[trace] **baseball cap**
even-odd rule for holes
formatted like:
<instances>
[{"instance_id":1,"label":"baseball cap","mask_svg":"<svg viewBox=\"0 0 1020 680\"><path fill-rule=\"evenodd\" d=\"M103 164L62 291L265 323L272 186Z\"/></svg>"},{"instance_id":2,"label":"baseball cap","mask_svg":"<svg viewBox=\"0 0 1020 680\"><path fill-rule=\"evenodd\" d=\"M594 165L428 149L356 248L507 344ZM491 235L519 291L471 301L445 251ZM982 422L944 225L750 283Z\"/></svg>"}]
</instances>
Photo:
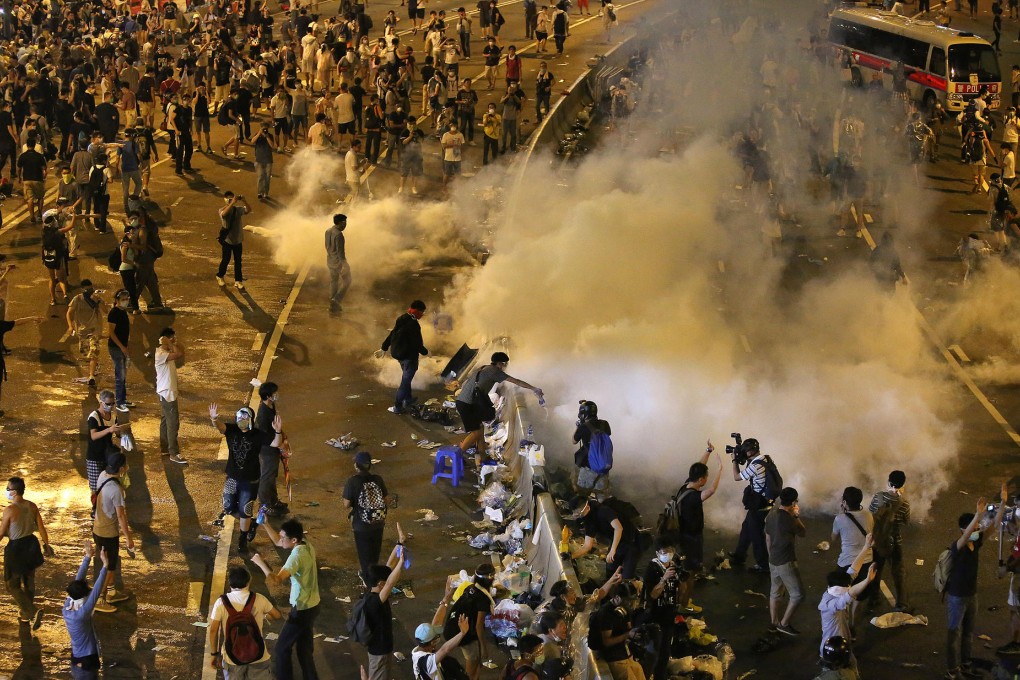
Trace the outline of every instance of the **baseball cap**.
<instances>
[{"instance_id":1,"label":"baseball cap","mask_svg":"<svg viewBox=\"0 0 1020 680\"><path fill-rule=\"evenodd\" d=\"M367 466L371 465L371 454L366 451L362 451L357 453L354 457L354 461L355 465L362 466Z\"/></svg>"},{"instance_id":2,"label":"baseball cap","mask_svg":"<svg viewBox=\"0 0 1020 680\"><path fill-rule=\"evenodd\" d=\"M421 623L415 630L414 634L416 641L420 644L426 644L438 637L441 633L440 627L431 625L430 623Z\"/></svg>"}]
</instances>

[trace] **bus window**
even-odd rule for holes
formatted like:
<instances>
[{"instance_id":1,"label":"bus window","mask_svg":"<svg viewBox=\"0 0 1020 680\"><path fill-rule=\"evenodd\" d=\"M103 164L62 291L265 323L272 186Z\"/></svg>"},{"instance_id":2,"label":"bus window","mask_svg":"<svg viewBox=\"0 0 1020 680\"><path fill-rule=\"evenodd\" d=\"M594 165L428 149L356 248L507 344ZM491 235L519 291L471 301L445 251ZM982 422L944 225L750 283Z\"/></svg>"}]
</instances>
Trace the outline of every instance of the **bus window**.
<instances>
[{"instance_id":1,"label":"bus window","mask_svg":"<svg viewBox=\"0 0 1020 680\"><path fill-rule=\"evenodd\" d=\"M998 63L994 50L990 45L972 44L960 44L949 46L949 70L950 80L954 82L968 82L971 74L976 74L979 82L986 82L1001 81Z\"/></svg>"},{"instance_id":2,"label":"bus window","mask_svg":"<svg viewBox=\"0 0 1020 680\"><path fill-rule=\"evenodd\" d=\"M941 48L933 47L931 51L930 63L929 64L928 71L935 75L944 77L946 74L946 60L945 51Z\"/></svg>"},{"instance_id":3,"label":"bus window","mask_svg":"<svg viewBox=\"0 0 1020 680\"><path fill-rule=\"evenodd\" d=\"M919 69L924 69L928 50L928 44L919 40L908 38L901 38L900 48L903 63L907 66L913 67Z\"/></svg>"}]
</instances>

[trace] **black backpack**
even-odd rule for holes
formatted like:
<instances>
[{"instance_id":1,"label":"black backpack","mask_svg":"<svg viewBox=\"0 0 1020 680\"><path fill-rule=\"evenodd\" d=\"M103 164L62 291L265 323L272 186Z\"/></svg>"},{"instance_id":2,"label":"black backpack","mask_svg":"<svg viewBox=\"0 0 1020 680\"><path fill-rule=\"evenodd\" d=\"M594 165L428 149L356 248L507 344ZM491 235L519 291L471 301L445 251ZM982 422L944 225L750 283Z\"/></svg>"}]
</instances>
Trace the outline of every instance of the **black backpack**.
<instances>
[{"instance_id":1,"label":"black backpack","mask_svg":"<svg viewBox=\"0 0 1020 680\"><path fill-rule=\"evenodd\" d=\"M465 670L458 660L452 655L448 655L438 663L443 680L469 680L469 677ZM431 680L427 670L429 654L422 654L419 658L415 668L416 675L414 680Z\"/></svg>"},{"instance_id":2,"label":"black backpack","mask_svg":"<svg viewBox=\"0 0 1020 680\"><path fill-rule=\"evenodd\" d=\"M610 508L624 521L628 522L635 530L641 526L641 517L640 513L632 503L613 496L605 499L602 504Z\"/></svg>"},{"instance_id":3,"label":"black backpack","mask_svg":"<svg viewBox=\"0 0 1020 680\"><path fill-rule=\"evenodd\" d=\"M446 640L450 640L459 633L459 615L465 615L472 624L472 631L478 612L478 608L476 604L476 598L487 597L486 595L479 592L477 585L473 584L464 589L460 597L448 608L448 613L443 630L443 635Z\"/></svg>"},{"instance_id":4,"label":"black backpack","mask_svg":"<svg viewBox=\"0 0 1020 680\"><path fill-rule=\"evenodd\" d=\"M232 124L232 122L229 115L232 108L224 103L220 108L217 115L217 120L218 124L224 126L228 126Z\"/></svg>"},{"instance_id":5,"label":"black backpack","mask_svg":"<svg viewBox=\"0 0 1020 680\"><path fill-rule=\"evenodd\" d=\"M994 205L994 210L996 213L1003 214L1008 211L1016 212L1011 201L1008 188L1004 185L998 187L998 191Z\"/></svg>"},{"instance_id":6,"label":"black backpack","mask_svg":"<svg viewBox=\"0 0 1020 680\"><path fill-rule=\"evenodd\" d=\"M764 455L762 464L765 472L765 482L762 494L767 500L772 501L778 498L783 486L783 479L779 472L777 467L770 457Z\"/></svg>"},{"instance_id":7,"label":"black backpack","mask_svg":"<svg viewBox=\"0 0 1020 680\"><path fill-rule=\"evenodd\" d=\"M107 194L107 181L105 169L94 166L90 172L87 184L89 190L93 196L99 196Z\"/></svg>"},{"instance_id":8,"label":"black backpack","mask_svg":"<svg viewBox=\"0 0 1020 680\"><path fill-rule=\"evenodd\" d=\"M119 244L111 253L108 258L108 267L111 272L118 272L122 262L122 256Z\"/></svg>"},{"instance_id":9,"label":"black backpack","mask_svg":"<svg viewBox=\"0 0 1020 680\"><path fill-rule=\"evenodd\" d=\"M367 646L372 640L372 632L367 619L367 615L364 608L369 594L365 593L354 604L347 622L347 630L350 637L354 641Z\"/></svg>"},{"instance_id":10,"label":"black backpack","mask_svg":"<svg viewBox=\"0 0 1020 680\"><path fill-rule=\"evenodd\" d=\"M47 225L43 227L42 236L42 259L44 264L49 265L55 265L60 261L62 254L65 250L63 235L55 225Z\"/></svg>"}]
</instances>

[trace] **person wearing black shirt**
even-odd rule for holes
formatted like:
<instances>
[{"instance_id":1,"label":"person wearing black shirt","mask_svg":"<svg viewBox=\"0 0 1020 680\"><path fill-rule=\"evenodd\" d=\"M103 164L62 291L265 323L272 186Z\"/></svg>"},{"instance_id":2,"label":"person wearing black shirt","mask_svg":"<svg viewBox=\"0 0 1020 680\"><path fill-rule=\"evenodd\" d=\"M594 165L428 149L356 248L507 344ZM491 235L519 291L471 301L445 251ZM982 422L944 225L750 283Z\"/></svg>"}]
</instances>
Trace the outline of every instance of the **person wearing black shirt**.
<instances>
[{"instance_id":1,"label":"person wearing black shirt","mask_svg":"<svg viewBox=\"0 0 1020 680\"><path fill-rule=\"evenodd\" d=\"M115 139L120 126L120 114L118 109L112 102L112 93L108 92L103 96L103 102L96 107L95 116L97 126L102 135L104 143L113 143Z\"/></svg>"},{"instance_id":2,"label":"person wearing black shirt","mask_svg":"<svg viewBox=\"0 0 1020 680\"><path fill-rule=\"evenodd\" d=\"M370 591L364 595L365 599L364 612L371 635L366 647L369 660L368 669L368 680L390 680L391 661L394 650L393 621L391 606L389 598L401 575L403 563L401 550L404 542L400 541L396 544L386 565L380 564L371 565L367 571L366 582L372 585Z\"/></svg>"},{"instance_id":3,"label":"person wearing black shirt","mask_svg":"<svg viewBox=\"0 0 1020 680\"><path fill-rule=\"evenodd\" d=\"M191 96L188 92L180 96L180 102L174 107L173 127L176 132L177 143L176 148L176 174L181 175L184 171L193 172L191 161L194 152L193 141L193 110L191 106Z\"/></svg>"},{"instance_id":4,"label":"person wearing black shirt","mask_svg":"<svg viewBox=\"0 0 1020 680\"><path fill-rule=\"evenodd\" d=\"M130 333L130 318L128 312L131 303L129 291L122 289L115 294L115 303L111 308L107 316L108 330L108 349L113 363L115 378L116 402L119 407L133 407L134 405L126 400L126 378L128 359L128 351L127 347Z\"/></svg>"},{"instance_id":5,"label":"person wearing black shirt","mask_svg":"<svg viewBox=\"0 0 1020 680\"><path fill-rule=\"evenodd\" d=\"M676 617L681 604L682 570L673 540L667 536L658 538L655 545L655 555L646 568L643 580L645 587L642 593L645 607L648 614L648 622L658 624L660 634L658 642L655 648L657 652L652 675L655 680L664 680L668 678L667 669L676 629Z\"/></svg>"},{"instance_id":6,"label":"person wearing black shirt","mask_svg":"<svg viewBox=\"0 0 1020 680\"><path fill-rule=\"evenodd\" d=\"M703 502L713 496L717 490L722 476L722 462L718 455L719 469L711 486L708 485L709 469L707 463L709 458L714 451L714 447L709 441L702 459L690 466L688 479L676 494L678 522L676 533L673 537L685 558L685 565L692 574L702 569L704 560L703 554L704 534L704 517ZM688 603L686 597L681 600L682 606Z\"/></svg>"},{"instance_id":7,"label":"person wearing black shirt","mask_svg":"<svg viewBox=\"0 0 1020 680\"><path fill-rule=\"evenodd\" d=\"M372 164L377 163L380 152L382 129L385 117L383 108L376 94L371 94L370 99L370 104L364 115L364 128L366 137L365 148L365 157Z\"/></svg>"},{"instance_id":8,"label":"person wearing black shirt","mask_svg":"<svg viewBox=\"0 0 1020 680\"><path fill-rule=\"evenodd\" d=\"M538 73L536 74L535 97L536 101L535 105L536 109L537 122L541 122L543 118L543 104L546 114L551 110L551 97L552 85L554 82L554 75L548 70L546 61L541 61Z\"/></svg>"},{"instance_id":9,"label":"person wearing black shirt","mask_svg":"<svg viewBox=\"0 0 1020 680\"><path fill-rule=\"evenodd\" d=\"M608 576L621 567L624 580L634 578L640 550L637 528L627 519L618 514L607 501L600 503L590 498L581 498L575 508L580 511L579 520L581 533L586 538L581 548L571 554L571 559L576 559L590 553L594 546L596 540L608 544L609 548L606 558Z\"/></svg>"},{"instance_id":10,"label":"person wearing black shirt","mask_svg":"<svg viewBox=\"0 0 1020 680\"><path fill-rule=\"evenodd\" d=\"M971 656L974 626L977 608L977 588L979 552L987 537L991 536L1000 527L1004 512L1009 499L1007 487L1003 482L1000 492L1000 502L995 518L982 529L979 523L988 514L984 498L978 499L976 513L963 513L958 520L958 526L961 531L959 538L950 546L952 565L944 592L947 609L947 619L948 629L946 647L947 678L977 677L977 671L972 665Z\"/></svg>"},{"instance_id":11,"label":"person wearing black shirt","mask_svg":"<svg viewBox=\"0 0 1020 680\"><path fill-rule=\"evenodd\" d=\"M385 510L388 506L388 493L385 483L381 477L370 472L372 462L371 455L363 450L355 455L354 462L357 472L346 481L343 493L343 505L349 512L348 517L352 524L355 546L361 569L360 576L369 584L369 568L379 562L385 519ZM381 494L381 510L382 518L367 522L364 516L369 509L362 505L362 493L363 489L367 497L373 492Z\"/></svg>"},{"instance_id":12,"label":"person wearing black shirt","mask_svg":"<svg viewBox=\"0 0 1020 680\"><path fill-rule=\"evenodd\" d=\"M459 623L461 615L466 617L470 627L461 639L459 646L464 659L464 670L472 680L478 680L481 660L489 658L485 633L485 618L493 611L495 604L490 593L494 580L495 570L491 563L485 562L476 567L471 585L464 586L455 594L452 605L449 609L443 632L445 639L450 640L461 634Z\"/></svg>"},{"instance_id":13,"label":"person wearing black shirt","mask_svg":"<svg viewBox=\"0 0 1020 680\"><path fill-rule=\"evenodd\" d=\"M200 151L202 150L202 138L204 133L205 143L204 153L212 154L210 135L211 129L211 113L209 107L209 101L205 84L197 88L196 96L194 102L194 126L195 136L198 142L198 146Z\"/></svg>"},{"instance_id":14,"label":"person wearing black shirt","mask_svg":"<svg viewBox=\"0 0 1020 680\"><path fill-rule=\"evenodd\" d=\"M418 356L428 356L428 351L424 346L419 321L425 312L426 306L422 300L414 300L406 312L395 321L393 328L380 346L383 352L389 351L392 357L399 362L402 373L401 381L396 393L394 406L388 409L391 413L400 414L415 401L412 395L411 384L418 367Z\"/></svg>"},{"instance_id":15,"label":"person wearing black shirt","mask_svg":"<svg viewBox=\"0 0 1020 680\"><path fill-rule=\"evenodd\" d=\"M280 448L263 444L259 454L260 466L260 476L258 490L259 503L267 507L270 514L278 516L287 513L288 505L280 500L277 489L277 479L282 454ZM272 433L272 423L277 414L276 403L279 397L279 389L276 383L270 381L261 384L258 389L259 396L261 401L255 420L255 427L265 433Z\"/></svg>"},{"instance_id":16,"label":"person wearing black shirt","mask_svg":"<svg viewBox=\"0 0 1020 680\"><path fill-rule=\"evenodd\" d=\"M114 409L116 404L114 392L108 390L103 390L97 395L98 407L87 418L89 434L86 453L86 472L90 490L95 491L98 478L107 465L107 459L109 455L121 451L114 441L113 435L120 433L120 427L115 423Z\"/></svg>"},{"instance_id":17,"label":"person wearing black shirt","mask_svg":"<svg viewBox=\"0 0 1020 680\"><path fill-rule=\"evenodd\" d=\"M636 631L632 624L631 614L637 603L637 594L635 586L627 581L617 586L609 601L601 607L597 615L598 630L601 636L601 650L600 655L610 668L614 680L645 680L644 672L640 664L631 654L628 643Z\"/></svg>"},{"instance_id":18,"label":"person wearing black shirt","mask_svg":"<svg viewBox=\"0 0 1020 680\"><path fill-rule=\"evenodd\" d=\"M249 541L254 538L256 528L252 522L252 506L255 499L260 473L259 453L263 446L278 447L282 441L282 420L277 414L271 422L272 432L266 433L253 427L254 413L247 405L236 412L236 423L223 423L218 420L218 404L212 403L209 407L210 419L219 432L225 436L228 448L228 457L225 471L227 476L223 496L223 508L225 513L237 513L240 518L239 553L247 552Z\"/></svg>"},{"instance_id":19,"label":"person wearing black shirt","mask_svg":"<svg viewBox=\"0 0 1020 680\"><path fill-rule=\"evenodd\" d=\"M573 436L573 442L580 445L574 456L576 466L578 470L576 480L576 489L580 494L587 495L596 490L607 492L609 484L608 473L595 473L589 466L588 453L591 439L595 432L601 432L611 436L611 428L608 422L597 417L597 405L593 401L582 400L579 407L577 427Z\"/></svg>"}]
</instances>

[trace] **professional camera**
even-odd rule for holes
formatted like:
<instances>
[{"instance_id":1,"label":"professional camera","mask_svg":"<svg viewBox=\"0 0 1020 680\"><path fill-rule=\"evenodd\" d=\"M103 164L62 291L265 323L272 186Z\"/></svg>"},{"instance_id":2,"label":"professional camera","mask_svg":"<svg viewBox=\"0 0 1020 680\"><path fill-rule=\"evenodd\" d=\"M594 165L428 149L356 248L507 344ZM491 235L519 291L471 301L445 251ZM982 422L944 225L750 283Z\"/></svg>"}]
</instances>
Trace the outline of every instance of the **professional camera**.
<instances>
[{"instance_id":1,"label":"professional camera","mask_svg":"<svg viewBox=\"0 0 1020 680\"><path fill-rule=\"evenodd\" d=\"M760 448L758 441L754 438L743 440L740 433L731 433L731 437L735 440L735 446L728 445L725 447L726 453L731 455L734 462L739 465L744 465L751 459L758 455Z\"/></svg>"},{"instance_id":2,"label":"professional camera","mask_svg":"<svg viewBox=\"0 0 1020 680\"><path fill-rule=\"evenodd\" d=\"M1016 503L1018 499L1013 499L1015 504L1011 506L1007 505L1004 511L1002 521L1005 524L1012 523L1016 517L1017 509ZM987 519L982 523L987 526L995 516L999 508L999 504L988 504L986 508Z\"/></svg>"}]
</instances>

